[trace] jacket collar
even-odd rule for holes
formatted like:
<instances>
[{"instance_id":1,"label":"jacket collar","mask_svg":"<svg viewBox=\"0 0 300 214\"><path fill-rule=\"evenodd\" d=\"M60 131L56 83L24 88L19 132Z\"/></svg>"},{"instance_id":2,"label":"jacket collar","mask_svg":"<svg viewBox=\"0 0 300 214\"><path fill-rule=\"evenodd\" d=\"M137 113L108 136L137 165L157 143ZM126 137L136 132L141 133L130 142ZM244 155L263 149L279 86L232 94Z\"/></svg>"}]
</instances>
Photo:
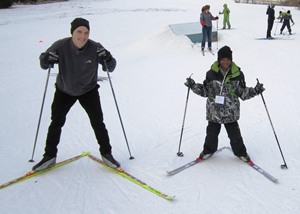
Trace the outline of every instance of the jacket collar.
<instances>
[{"instance_id":1,"label":"jacket collar","mask_svg":"<svg viewBox=\"0 0 300 214\"><path fill-rule=\"evenodd\" d=\"M231 64L230 70L227 72L229 72L226 78L225 83L229 81L229 79L231 79L239 76L240 74L240 67L238 67L233 61ZM212 64L211 69L211 70L217 73L222 73L220 69L220 65L218 61L216 61Z\"/></svg>"}]
</instances>

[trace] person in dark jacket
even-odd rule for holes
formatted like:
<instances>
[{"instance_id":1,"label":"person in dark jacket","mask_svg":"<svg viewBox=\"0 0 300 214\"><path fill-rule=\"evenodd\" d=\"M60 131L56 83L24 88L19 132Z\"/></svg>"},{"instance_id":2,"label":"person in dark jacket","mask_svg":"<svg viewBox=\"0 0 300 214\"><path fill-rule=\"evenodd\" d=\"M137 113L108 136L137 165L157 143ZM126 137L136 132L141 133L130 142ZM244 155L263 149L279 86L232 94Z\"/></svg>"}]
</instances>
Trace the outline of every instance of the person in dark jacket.
<instances>
[{"instance_id":1,"label":"person in dark jacket","mask_svg":"<svg viewBox=\"0 0 300 214\"><path fill-rule=\"evenodd\" d=\"M293 24L294 26L294 20L293 22L292 16L290 10L288 10L286 14L283 14L285 15L281 18L283 18L283 22L282 26L280 30L280 33L281 35L285 27L287 27L289 33L291 36L292 32L290 22L290 20Z\"/></svg>"},{"instance_id":2,"label":"person in dark jacket","mask_svg":"<svg viewBox=\"0 0 300 214\"><path fill-rule=\"evenodd\" d=\"M80 18L75 18L71 24L71 31L72 37L65 38L57 41L44 52L40 56L40 64L42 69L47 69L54 66L52 64L58 64L59 72L56 81L56 89L52 105L51 122L49 127L47 136L44 156L42 160L32 168L36 172L50 167L56 164L57 148L60 140L61 130L65 123L67 114L73 105L78 101L88 115L97 140L100 147L100 153L104 162L108 165L115 168L121 166L113 157L107 129L103 121L103 113L101 107L98 89L99 85L97 84L98 74L98 65L101 64L103 69L112 72L116 66L116 59L99 43L89 39L90 28L89 23L86 19Z\"/></svg>"},{"instance_id":3,"label":"person in dark jacket","mask_svg":"<svg viewBox=\"0 0 300 214\"><path fill-rule=\"evenodd\" d=\"M223 46L218 52L218 60L214 62L210 69L206 74L206 78L203 83L196 83L192 78L187 78L185 85L191 89L196 94L207 98L206 107L206 118L208 121L208 125L206 131L206 136L203 149L199 157L204 160L215 153L218 147L218 138L221 128L221 124L224 124L228 135L233 152L236 156L247 162L251 160L247 153L240 130L238 122L240 115L240 104L239 99L246 100L258 95L264 91L263 84L258 83L254 88L246 86L244 75L240 68L232 60L232 52L229 46Z\"/></svg>"},{"instance_id":4,"label":"person in dark jacket","mask_svg":"<svg viewBox=\"0 0 300 214\"><path fill-rule=\"evenodd\" d=\"M275 18L275 12L274 7L276 6L272 5L269 5L267 10L266 13L268 16L268 18L267 23L268 21L267 33L266 37L268 38L272 38L271 33L273 26Z\"/></svg>"}]
</instances>

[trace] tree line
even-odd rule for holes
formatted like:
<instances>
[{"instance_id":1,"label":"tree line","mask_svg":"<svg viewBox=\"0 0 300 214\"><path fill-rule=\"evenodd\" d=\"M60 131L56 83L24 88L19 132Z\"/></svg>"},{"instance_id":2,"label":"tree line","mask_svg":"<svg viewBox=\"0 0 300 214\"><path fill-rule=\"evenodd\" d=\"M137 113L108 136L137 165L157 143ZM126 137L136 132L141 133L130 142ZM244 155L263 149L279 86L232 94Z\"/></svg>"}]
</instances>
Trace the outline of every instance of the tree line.
<instances>
[{"instance_id":1,"label":"tree line","mask_svg":"<svg viewBox=\"0 0 300 214\"><path fill-rule=\"evenodd\" d=\"M0 0L0 9L3 8L9 8L14 4L20 3L25 4L34 4L39 3L48 2L63 1L61 0Z\"/></svg>"}]
</instances>

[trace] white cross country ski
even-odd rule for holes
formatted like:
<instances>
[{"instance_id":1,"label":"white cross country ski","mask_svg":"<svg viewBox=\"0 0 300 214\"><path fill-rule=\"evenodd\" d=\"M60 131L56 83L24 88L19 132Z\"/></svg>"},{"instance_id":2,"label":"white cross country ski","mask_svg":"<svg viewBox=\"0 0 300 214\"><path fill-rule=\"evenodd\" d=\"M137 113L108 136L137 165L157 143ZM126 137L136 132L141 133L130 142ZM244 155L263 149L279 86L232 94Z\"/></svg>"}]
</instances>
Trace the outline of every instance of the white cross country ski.
<instances>
[{"instance_id":1,"label":"white cross country ski","mask_svg":"<svg viewBox=\"0 0 300 214\"><path fill-rule=\"evenodd\" d=\"M33 177L44 173L57 168L65 165L75 161L83 157L88 155L90 153L88 152L83 152L82 154L74 157L70 158L58 163L51 167L40 171L30 171L23 175L17 178L5 183L1 185L0 184L0 189L2 189L9 186L23 181Z\"/></svg>"},{"instance_id":2,"label":"white cross country ski","mask_svg":"<svg viewBox=\"0 0 300 214\"><path fill-rule=\"evenodd\" d=\"M263 169L261 168L251 161L247 163L249 165L254 169L259 172L259 173L263 175L268 179L273 182L276 183L278 182L278 179L274 177L267 172Z\"/></svg>"},{"instance_id":3,"label":"white cross country ski","mask_svg":"<svg viewBox=\"0 0 300 214\"><path fill-rule=\"evenodd\" d=\"M198 163L203 161L205 160L201 160L198 156L198 158L179 167L170 171L167 171L167 174L170 176L174 175L186 169L191 167L192 166L193 166ZM226 148L228 147L223 147L219 149L218 149L214 154L219 152L225 149ZM209 157L206 159L205 159L206 161Z\"/></svg>"},{"instance_id":4,"label":"white cross country ski","mask_svg":"<svg viewBox=\"0 0 300 214\"><path fill-rule=\"evenodd\" d=\"M209 52L213 55L215 55L213 51L212 50L208 50L208 52ZM206 51L202 50L201 51L203 55L204 56L205 56L205 52Z\"/></svg>"},{"instance_id":5,"label":"white cross country ski","mask_svg":"<svg viewBox=\"0 0 300 214\"><path fill-rule=\"evenodd\" d=\"M256 40L293 40L296 38L292 37L274 37L270 38L256 38Z\"/></svg>"},{"instance_id":6,"label":"white cross country ski","mask_svg":"<svg viewBox=\"0 0 300 214\"><path fill-rule=\"evenodd\" d=\"M252 160L248 162L246 162L242 160L240 161L242 161L250 166L258 172L264 176L269 180L275 183L279 182L278 181L278 179L274 177L266 171L254 163ZM233 150L229 147L225 147L227 148L231 151Z\"/></svg>"},{"instance_id":7,"label":"white cross country ski","mask_svg":"<svg viewBox=\"0 0 300 214\"><path fill-rule=\"evenodd\" d=\"M124 170L125 169L119 168L112 168L107 165L100 159L90 154L88 156L93 160L105 167L109 169L126 179L149 191L167 200L171 200L176 196L172 196L165 194L158 190L152 187L135 177Z\"/></svg>"}]
</instances>

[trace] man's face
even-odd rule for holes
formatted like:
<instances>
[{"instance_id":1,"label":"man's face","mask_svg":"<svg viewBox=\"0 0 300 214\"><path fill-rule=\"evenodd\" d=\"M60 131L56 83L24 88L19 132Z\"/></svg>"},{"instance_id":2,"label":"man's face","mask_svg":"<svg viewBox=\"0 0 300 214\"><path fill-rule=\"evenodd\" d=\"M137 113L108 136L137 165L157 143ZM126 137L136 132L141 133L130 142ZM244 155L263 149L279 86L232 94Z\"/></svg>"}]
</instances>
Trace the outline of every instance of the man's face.
<instances>
[{"instance_id":1,"label":"man's face","mask_svg":"<svg viewBox=\"0 0 300 214\"><path fill-rule=\"evenodd\" d=\"M76 28L73 33L72 36L72 40L74 45L79 49L81 49L87 42L89 38L89 31L85 26L81 26L77 28Z\"/></svg>"},{"instance_id":2,"label":"man's face","mask_svg":"<svg viewBox=\"0 0 300 214\"><path fill-rule=\"evenodd\" d=\"M232 61L230 59L226 58L222 58L220 61L220 64L223 71L227 71L230 66Z\"/></svg>"}]
</instances>

